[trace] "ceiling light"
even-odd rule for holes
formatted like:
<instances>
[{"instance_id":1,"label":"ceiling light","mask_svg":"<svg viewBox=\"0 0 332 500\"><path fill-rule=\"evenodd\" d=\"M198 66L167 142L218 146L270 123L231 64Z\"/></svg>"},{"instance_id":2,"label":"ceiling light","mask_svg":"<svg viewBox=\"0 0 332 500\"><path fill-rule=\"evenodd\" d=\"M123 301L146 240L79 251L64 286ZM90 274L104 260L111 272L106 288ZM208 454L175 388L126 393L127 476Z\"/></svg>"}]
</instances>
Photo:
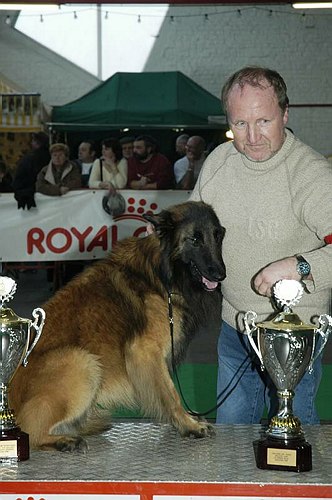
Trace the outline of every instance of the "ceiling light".
<instances>
[{"instance_id":1,"label":"ceiling light","mask_svg":"<svg viewBox=\"0 0 332 500\"><path fill-rule=\"evenodd\" d=\"M332 8L332 2L317 2L313 3L296 3L292 4L292 7L296 9L317 9Z\"/></svg>"}]
</instances>

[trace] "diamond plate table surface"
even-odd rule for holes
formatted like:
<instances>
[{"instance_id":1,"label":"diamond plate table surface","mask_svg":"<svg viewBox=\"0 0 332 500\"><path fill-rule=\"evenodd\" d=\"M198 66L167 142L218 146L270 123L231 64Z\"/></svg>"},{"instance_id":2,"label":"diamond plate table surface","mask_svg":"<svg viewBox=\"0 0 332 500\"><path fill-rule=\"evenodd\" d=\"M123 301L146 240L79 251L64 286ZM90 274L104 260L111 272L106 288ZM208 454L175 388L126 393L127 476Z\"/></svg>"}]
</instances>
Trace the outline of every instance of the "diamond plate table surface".
<instances>
[{"instance_id":1,"label":"diamond plate table surface","mask_svg":"<svg viewBox=\"0 0 332 500\"><path fill-rule=\"evenodd\" d=\"M87 454L73 453L31 451L30 459L12 466L0 465L0 481L139 481L156 482L261 483L309 485L313 484L332 485L332 425L310 426L304 427L306 438L312 444L313 458L313 471L300 473L293 472L261 470L256 468L252 442L260 437L262 428L258 425L215 425L216 435L205 439L182 438L170 425L139 422L122 422L114 424L110 430L101 435L88 437L89 450Z\"/></svg>"}]
</instances>

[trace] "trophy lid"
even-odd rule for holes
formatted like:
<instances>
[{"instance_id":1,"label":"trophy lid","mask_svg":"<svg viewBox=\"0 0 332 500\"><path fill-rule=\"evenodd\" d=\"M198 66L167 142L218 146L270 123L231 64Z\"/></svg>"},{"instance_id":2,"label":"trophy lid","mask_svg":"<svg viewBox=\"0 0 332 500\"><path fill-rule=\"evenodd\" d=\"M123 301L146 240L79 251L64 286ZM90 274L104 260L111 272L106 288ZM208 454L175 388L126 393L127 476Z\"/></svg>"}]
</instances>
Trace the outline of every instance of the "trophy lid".
<instances>
[{"instance_id":1,"label":"trophy lid","mask_svg":"<svg viewBox=\"0 0 332 500\"><path fill-rule=\"evenodd\" d=\"M257 323L257 327L266 328L279 331L285 331L289 332L294 331L314 330L315 326L311 324L307 324L302 321L297 314L293 313L290 307L298 303L303 294L303 285L299 282L295 280L288 280L284 279L277 282L273 288L273 293L277 304L283 308L283 311L278 312L273 319L261 323Z\"/></svg>"},{"instance_id":2,"label":"trophy lid","mask_svg":"<svg viewBox=\"0 0 332 500\"><path fill-rule=\"evenodd\" d=\"M28 323L32 322L31 321L30 319L22 318L17 315L16 314L13 310L9 308L5 308L1 307L0 310L0 327L11 325L13 326L17 324Z\"/></svg>"},{"instance_id":3,"label":"trophy lid","mask_svg":"<svg viewBox=\"0 0 332 500\"><path fill-rule=\"evenodd\" d=\"M4 307L4 303L12 299L16 291L17 286L15 281L8 277L0 276L0 324L1 328L8 327L8 325L14 326L19 324L30 323L31 320L19 317L11 308Z\"/></svg>"}]
</instances>

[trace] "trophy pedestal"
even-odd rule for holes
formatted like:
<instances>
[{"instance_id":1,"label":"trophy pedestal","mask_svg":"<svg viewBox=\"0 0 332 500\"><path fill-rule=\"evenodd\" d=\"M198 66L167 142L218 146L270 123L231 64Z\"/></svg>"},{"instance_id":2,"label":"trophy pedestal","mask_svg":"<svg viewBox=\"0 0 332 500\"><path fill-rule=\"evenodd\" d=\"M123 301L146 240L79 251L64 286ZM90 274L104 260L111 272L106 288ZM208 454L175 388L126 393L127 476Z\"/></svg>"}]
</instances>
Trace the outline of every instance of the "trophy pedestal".
<instances>
[{"instance_id":1,"label":"trophy pedestal","mask_svg":"<svg viewBox=\"0 0 332 500\"><path fill-rule=\"evenodd\" d=\"M303 438L298 438L287 440L278 439L267 437L253 442L255 453L256 463L257 467L262 469L281 470L299 472L310 471L312 468L312 460L311 445Z\"/></svg>"},{"instance_id":2,"label":"trophy pedestal","mask_svg":"<svg viewBox=\"0 0 332 500\"><path fill-rule=\"evenodd\" d=\"M15 427L11 429L0 429L0 463L15 463L19 461L23 461L29 459L29 437L27 433L21 431L20 427Z\"/></svg>"}]
</instances>

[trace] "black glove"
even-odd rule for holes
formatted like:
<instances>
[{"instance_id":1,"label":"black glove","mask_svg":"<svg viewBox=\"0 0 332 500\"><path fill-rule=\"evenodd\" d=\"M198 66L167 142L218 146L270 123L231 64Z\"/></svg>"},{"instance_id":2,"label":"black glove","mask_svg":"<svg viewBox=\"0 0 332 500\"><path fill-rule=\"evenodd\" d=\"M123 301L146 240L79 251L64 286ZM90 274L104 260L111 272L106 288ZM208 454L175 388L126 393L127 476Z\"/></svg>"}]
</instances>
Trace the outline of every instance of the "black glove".
<instances>
[{"instance_id":1,"label":"black glove","mask_svg":"<svg viewBox=\"0 0 332 500\"><path fill-rule=\"evenodd\" d=\"M22 208L24 210L26 207L28 211L29 209L33 207L37 207L34 199L34 195L33 193L29 194L25 194L15 193L14 196L17 201L18 207L17 206L18 209Z\"/></svg>"}]
</instances>

